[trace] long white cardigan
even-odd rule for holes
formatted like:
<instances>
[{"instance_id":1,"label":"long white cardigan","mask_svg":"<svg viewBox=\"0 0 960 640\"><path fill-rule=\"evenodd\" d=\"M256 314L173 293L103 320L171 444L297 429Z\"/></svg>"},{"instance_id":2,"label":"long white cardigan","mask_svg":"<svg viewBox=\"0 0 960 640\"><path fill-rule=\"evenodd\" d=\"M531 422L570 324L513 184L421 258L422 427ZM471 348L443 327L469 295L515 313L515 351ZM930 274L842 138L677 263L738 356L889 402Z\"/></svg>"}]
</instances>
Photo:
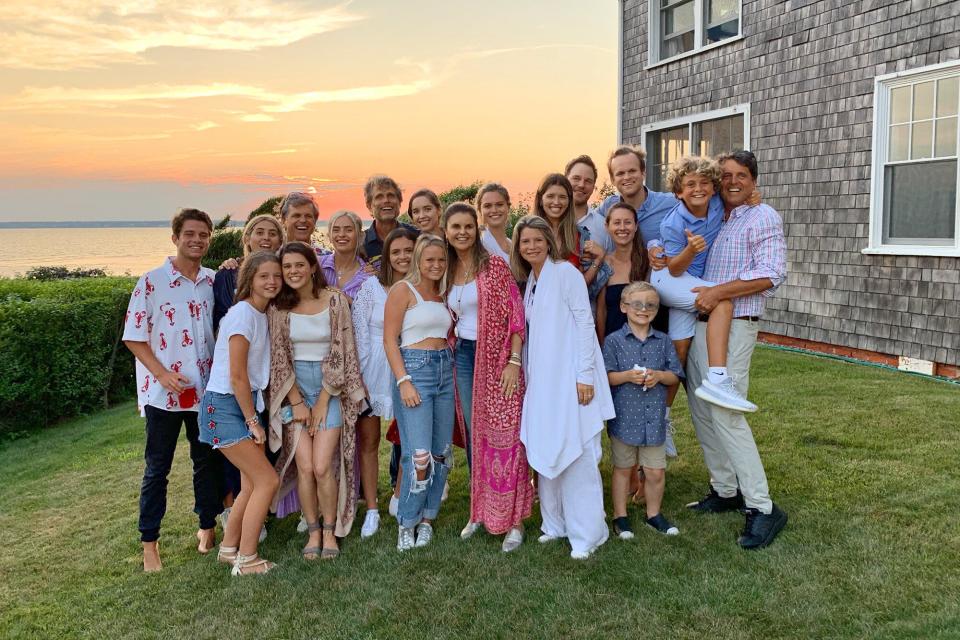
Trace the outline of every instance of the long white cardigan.
<instances>
[{"instance_id":1,"label":"long white cardigan","mask_svg":"<svg viewBox=\"0 0 960 640\"><path fill-rule=\"evenodd\" d=\"M520 438L526 448L529 463L538 473L554 479L583 454L585 445L599 446L597 436L603 428L603 421L612 418L615 414L601 350L598 342L586 285L582 274L568 262L554 262L548 259L542 268L539 279L534 279L532 272L524 294L525 309L533 308L528 317L529 330L525 348L525 371L527 386L523 407ZM579 405L576 386L577 382L594 385L594 398L587 406Z\"/></svg>"}]
</instances>

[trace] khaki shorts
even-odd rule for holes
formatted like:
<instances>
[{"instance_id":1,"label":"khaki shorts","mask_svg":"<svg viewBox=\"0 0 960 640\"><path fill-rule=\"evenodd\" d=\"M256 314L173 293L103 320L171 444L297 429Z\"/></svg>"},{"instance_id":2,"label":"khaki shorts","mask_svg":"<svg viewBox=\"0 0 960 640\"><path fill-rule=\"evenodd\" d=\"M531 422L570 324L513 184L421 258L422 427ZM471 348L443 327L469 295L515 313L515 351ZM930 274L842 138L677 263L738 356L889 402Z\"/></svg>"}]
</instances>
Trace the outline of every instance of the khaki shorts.
<instances>
[{"instance_id":1,"label":"khaki shorts","mask_svg":"<svg viewBox=\"0 0 960 640\"><path fill-rule=\"evenodd\" d=\"M636 465L653 469L666 469L665 443L658 446L639 446L629 445L612 436L610 438L613 466L619 468L630 468Z\"/></svg>"}]
</instances>

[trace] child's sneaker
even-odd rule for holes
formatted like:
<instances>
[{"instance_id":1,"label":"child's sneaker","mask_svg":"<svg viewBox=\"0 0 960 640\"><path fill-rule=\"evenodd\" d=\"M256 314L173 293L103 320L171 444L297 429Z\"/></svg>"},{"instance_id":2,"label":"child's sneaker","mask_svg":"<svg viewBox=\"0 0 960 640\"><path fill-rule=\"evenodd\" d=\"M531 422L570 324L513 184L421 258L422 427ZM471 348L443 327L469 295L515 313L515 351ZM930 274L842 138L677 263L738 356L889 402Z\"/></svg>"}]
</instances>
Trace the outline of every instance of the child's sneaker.
<instances>
[{"instance_id":1,"label":"child's sneaker","mask_svg":"<svg viewBox=\"0 0 960 640\"><path fill-rule=\"evenodd\" d=\"M634 534L628 517L622 517L614 518L613 523L613 529L615 534L622 540L634 539Z\"/></svg>"},{"instance_id":2,"label":"child's sneaker","mask_svg":"<svg viewBox=\"0 0 960 640\"><path fill-rule=\"evenodd\" d=\"M661 514L656 515L647 519L646 522L652 528L665 535L672 536L677 535L680 533L678 528L669 521Z\"/></svg>"},{"instance_id":3,"label":"child's sneaker","mask_svg":"<svg viewBox=\"0 0 960 640\"><path fill-rule=\"evenodd\" d=\"M700 399L732 411L747 413L757 412L758 406L750 402L737 390L731 377L726 377L721 383L714 383L704 380L701 386L696 389L695 394Z\"/></svg>"}]
</instances>

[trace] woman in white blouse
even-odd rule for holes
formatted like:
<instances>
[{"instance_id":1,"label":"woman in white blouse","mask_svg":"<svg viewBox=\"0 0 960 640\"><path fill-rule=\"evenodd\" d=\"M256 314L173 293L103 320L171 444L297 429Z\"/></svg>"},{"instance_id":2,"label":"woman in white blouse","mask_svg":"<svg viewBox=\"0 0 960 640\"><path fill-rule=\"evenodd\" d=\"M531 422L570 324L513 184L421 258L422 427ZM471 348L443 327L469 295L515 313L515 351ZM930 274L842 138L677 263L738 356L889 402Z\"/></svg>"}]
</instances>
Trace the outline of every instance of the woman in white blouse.
<instances>
[{"instance_id":1,"label":"woman in white blouse","mask_svg":"<svg viewBox=\"0 0 960 640\"><path fill-rule=\"evenodd\" d=\"M506 230L509 221L511 204L509 193L505 187L498 183L487 183L479 189L476 199L476 208L481 217L484 229L480 239L483 246L490 255L495 255L500 257L509 264L510 260L511 240L507 237Z\"/></svg>"},{"instance_id":2,"label":"woman in white blouse","mask_svg":"<svg viewBox=\"0 0 960 640\"><path fill-rule=\"evenodd\" d=\"M410 267L417 233L407 228L399 227L388 234L384 241L382 266L379 274L366 280L356 295L352 310L361 373L367 390L370 409L361 416L358 422L360 479L367 512L361 530L361 538L368 538L377 532L380 520L377 493L379 464L378 457L381 433L381 421L393 419L393 377L382 346L383 338L384 307L389 289L395 282L406 275Z\"/></svg>"}]
</instances>

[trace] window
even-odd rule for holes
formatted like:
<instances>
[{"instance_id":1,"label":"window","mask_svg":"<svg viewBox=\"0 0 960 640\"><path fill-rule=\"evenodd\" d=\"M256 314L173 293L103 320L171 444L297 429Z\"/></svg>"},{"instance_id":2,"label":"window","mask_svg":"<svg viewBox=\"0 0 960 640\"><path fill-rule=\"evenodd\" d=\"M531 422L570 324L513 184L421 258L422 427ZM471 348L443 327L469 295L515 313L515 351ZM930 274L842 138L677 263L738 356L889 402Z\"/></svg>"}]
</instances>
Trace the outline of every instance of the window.
<instances>
[{"instance_id":1,"label":"window","mask_svg":"<svg viewBox=\"0 0 960 640\"><path fill-rule=\"evenodd\" d=\"M649 33L650 65L683 56L740 36L741 0L650 0L650 26Z\"/></svg>"},{"instance_id":2,"label":"window","mask_svg":"<svg viewBox=\"0 0 960 640\"><path fill-rule=\"evenodd\" d=\"M883 253L925 255L960 255L960 230L958 188L960 182L958 124L960 113L960 61L879 77L875 82L873 158L871 186L870 240L865 253Z\"/></svg>"},{"instance_id":3,"label":"window","mask_svg":"<svg viewBox=\"0 0 960 640\"><path fill-rule=\"evenodd\" d=\"M665 191L665 178L670 165L682 156L690 154L713 157L724 152L749 148L749 105L739 105L734 107L645 126L641 130L643 144L647 152L647 187L655 191Z\"/></svg>"}]
</instances>

